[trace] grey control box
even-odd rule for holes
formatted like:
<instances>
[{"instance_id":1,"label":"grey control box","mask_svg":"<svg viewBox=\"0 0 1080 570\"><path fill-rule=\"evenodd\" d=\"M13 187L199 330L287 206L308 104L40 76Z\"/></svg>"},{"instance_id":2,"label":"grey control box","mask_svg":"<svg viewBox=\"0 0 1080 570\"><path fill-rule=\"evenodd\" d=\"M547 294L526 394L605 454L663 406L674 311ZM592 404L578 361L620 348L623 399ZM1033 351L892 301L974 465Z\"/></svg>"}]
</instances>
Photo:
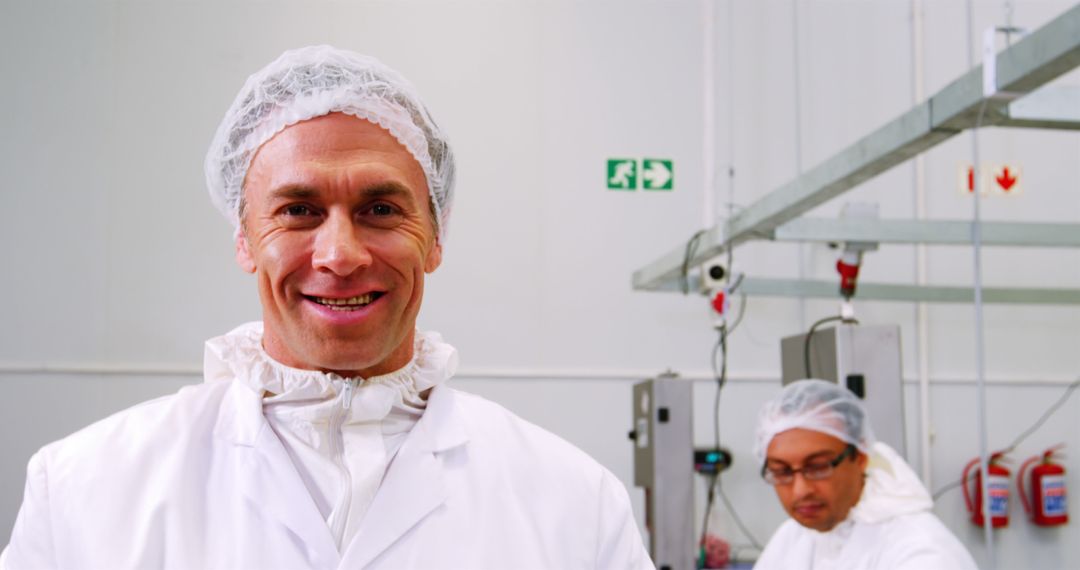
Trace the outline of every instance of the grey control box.
<instances>
[{"instance_id":1,"label":"grey control box","mask_svg":"<svg viewBox=\"0 0 1080 570\"><path fill-rule=\"evenodd\" d=\"M837 382L851 389L863 398L876 438L894 448L899 454L906 456L902 365L899 327L895 325L858 325L846 324L815 330L808 341L806 333L787 337L781 340L782 381L784 385L807 377Z\"/></svg>"},{"instance_id":2,"label":"grey control box","mask_svg":"<svg viewBox=\"0 0 1080 570\"><path fill-rule=\"evenodd\" d=\"M635 384L633 388L633 411L634 425L631 432L634 448L634 484L645 489L646 523L649 533L650 552L657 570L690 570L695 568L695 548L693 480L692 382L666 375Z\"/></svg>"}]
</instances>

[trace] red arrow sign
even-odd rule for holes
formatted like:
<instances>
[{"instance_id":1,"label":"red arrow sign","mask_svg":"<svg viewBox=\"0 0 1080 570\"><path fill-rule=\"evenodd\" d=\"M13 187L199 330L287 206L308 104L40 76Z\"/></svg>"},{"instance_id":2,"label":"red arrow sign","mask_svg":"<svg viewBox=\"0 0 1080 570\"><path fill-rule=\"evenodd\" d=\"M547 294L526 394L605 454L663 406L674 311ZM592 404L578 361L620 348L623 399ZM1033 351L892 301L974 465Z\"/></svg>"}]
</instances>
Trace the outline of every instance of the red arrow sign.
<instances>
[{"instance_id":1,"label":"red arrow sign","mask_svg":"<svg viewBox=\"0 0 1080 570\"><path fill-rule=\"evenodd\" d=\"M1017 177L1011 176L1009 167L1005 165L1001 175L995 177L995 180L1002 189L1003 191L1007 192L1014 186L1018 179Z\"/></svg>"},{"instance_id":2,"label":"red arrow sign","mask_svg":"<svg viewBox=\"0 0 1080 570\"><path fill-rule=\"evenodd\" d=\"M958 169L957 188L962 195L973 195L977 187L982 196L996 195L1000 196L1009 195L1022 195L1026 190L1021 164L1015 162L1008 163L988 164L976 168L969 164L960 164Z\"/></svg>"}]
</instances>

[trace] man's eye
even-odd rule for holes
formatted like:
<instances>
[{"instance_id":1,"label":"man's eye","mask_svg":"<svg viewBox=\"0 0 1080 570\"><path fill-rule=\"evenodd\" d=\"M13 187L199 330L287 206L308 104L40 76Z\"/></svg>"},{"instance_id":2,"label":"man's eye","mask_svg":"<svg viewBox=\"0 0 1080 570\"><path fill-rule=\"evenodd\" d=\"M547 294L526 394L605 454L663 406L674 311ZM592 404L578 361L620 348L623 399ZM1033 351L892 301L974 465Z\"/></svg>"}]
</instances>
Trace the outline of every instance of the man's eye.
<instances>
[{"instance_id":1,"label":"man's eye","mask_svg":"<svg viewBox=\"0 0 1080 570\"><path fill-rule=\"evenodd\" d=\"M789 469L770 469L769 471L773 477L780 479L785 478L792 476L793 471Z\"/></svg>"},{"instance_id":2,"label":"man's eye","mask_svg":"<svg viewBox=\"0 0 1080 570\"><path fill-rule=\"evenodd\" d=\"M393 203L389 202L380 201L364 205L357 213L357 219L359 223L365 224L375 228L386 229L391 229L400 225L406 217L402 209Z\"/></svg>"},{"instance_id":3,"label":"man's eye","mask_svg":"<svg viewBox=\"0 0 1080 570\"><path fill-rule=\"evenodd\" d=\"M314 215L314 211L306 205L300 204L294 204L285 207L282 211L285 215L298 217L303 216L309 216Z\"/></svg>"},{"instance_id":4,"label":"man's eye","mask_svg":"<svg viewBox=\"0 0 1080 570\"><path fill-rule=\"evenodd\" d=\"M820 473L824 471L829 470L833 467L828 463L822 463L820 464L814 463L812 464L808 464L803 467L803 471L807 473Z\"/></svg>"},{"instance_id":5,"label":"man's eye","mask_svg":"<svg viewBox=\"0 0 1080 570\"><path fill-rule=\"evenodd\" d=\"M388 204L377 204L371 207L371 213L376 216L388 216L392 215L396 212L394 208Z\"/></svg>"}]
</instances>

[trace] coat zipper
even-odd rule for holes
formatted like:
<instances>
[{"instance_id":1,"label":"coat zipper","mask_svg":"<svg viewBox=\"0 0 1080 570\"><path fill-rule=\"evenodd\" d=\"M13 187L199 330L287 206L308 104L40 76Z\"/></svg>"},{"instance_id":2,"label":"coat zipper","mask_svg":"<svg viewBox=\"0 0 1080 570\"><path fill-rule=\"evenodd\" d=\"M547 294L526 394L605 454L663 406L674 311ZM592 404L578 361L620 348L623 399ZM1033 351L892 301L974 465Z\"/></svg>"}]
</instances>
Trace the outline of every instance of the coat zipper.
<instances>
[{"instance_id":1,"label":"coat zipper","mask_svg":"<svg viewBox=\"0 0 1080 570\"><path fill-rule=\"evenodd\" d=\"M334 523L330 529L340 552L343 547L344 534L350 508L352 491L351 476L344 459L344 441L342 427L349 414L356 380L352 379L345 379L341 392L341 406L336 408L330 428L330 435L333 441L333 459L341 470L342 478L342 497L338 509L339 516L335 517Z\"/></svg>"}]
</instances>

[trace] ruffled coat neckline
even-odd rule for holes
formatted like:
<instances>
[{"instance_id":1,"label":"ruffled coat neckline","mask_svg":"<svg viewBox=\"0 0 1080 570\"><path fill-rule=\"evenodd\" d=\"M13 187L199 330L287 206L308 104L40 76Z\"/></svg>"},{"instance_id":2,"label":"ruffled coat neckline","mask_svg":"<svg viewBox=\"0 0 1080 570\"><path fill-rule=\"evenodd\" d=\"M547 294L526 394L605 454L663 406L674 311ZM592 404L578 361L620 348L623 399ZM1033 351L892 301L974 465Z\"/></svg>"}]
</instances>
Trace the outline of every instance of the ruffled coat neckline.
<instances>
[{"instance_id":1,"label":"ruffled coat neckline","mask_svg":"<svg viewBox=\"0 0 1080 570\"><path fill-rule=\"evenodd\" d=\"M385 418L392 408L401 408L419 415L426 405L426 394L430 389L452 377L457 367L458 359L456 349L444 342L438 333L416 331L413 357L405 367L389 373L368 378L347 378L335 373L295 368L283 364L270 357L262 347L263 326L261 322L251 322L240 326L226 334L206 341L204 367L207 382L224 378L236 378L262 397L265 408L288 407L295 413L302 409L307 421L317 421L326 414L348 384L354 385L348 406L350 413L346 423L377 421Z\"/></svg>"}]
</instances>

